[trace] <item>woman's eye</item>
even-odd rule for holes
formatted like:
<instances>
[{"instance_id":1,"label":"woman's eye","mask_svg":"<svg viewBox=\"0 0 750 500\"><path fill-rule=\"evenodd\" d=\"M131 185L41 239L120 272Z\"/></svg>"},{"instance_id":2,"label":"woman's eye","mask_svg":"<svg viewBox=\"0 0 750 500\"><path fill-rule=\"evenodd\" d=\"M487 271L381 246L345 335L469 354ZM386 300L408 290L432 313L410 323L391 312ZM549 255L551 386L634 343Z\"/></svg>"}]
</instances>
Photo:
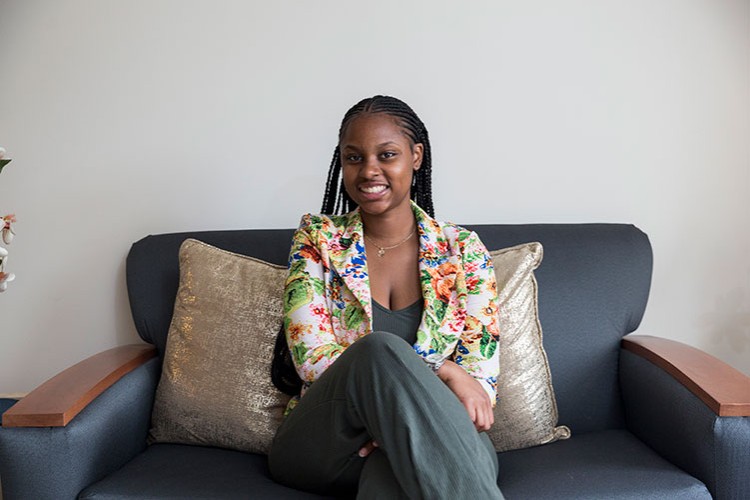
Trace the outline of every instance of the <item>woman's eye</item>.
<instances>
[{"instance_id":1,"label":"woman's eye","mask_svg":"<svg viewBox=\"0 0 750 500\"><path fill-rule=\"evenodd\" d=\"M388 151L383 153L382 152L381 156L386 159L392 158L392 157L396 156L396 153L394 152Z\"/></svg>"},{"instance_id":2,"label":"woman's eye","mask_svg":"<svg viewBox=\"0 0 750 500\"><path fill-rule=\"evenodd\" d=\"M352 162L357 162L361 160L361 156L357 155L347 155L346 158L347 162L354 163Z\"/></svg>"}]
</instances>

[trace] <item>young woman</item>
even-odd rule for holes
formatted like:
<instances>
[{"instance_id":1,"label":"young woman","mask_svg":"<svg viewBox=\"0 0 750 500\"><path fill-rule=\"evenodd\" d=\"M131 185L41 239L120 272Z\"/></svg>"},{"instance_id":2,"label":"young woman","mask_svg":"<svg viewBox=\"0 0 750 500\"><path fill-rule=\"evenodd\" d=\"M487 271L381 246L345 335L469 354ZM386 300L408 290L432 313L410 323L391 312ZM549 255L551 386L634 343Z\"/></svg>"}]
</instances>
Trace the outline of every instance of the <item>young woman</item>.
<instances>
[{"instance_id":1,"label":"young woman","mask_svg":"<svg viewBox=\"0 0 750 500\"><path fill-rule=\"evenodd\" d=\"M431 152L427 129L409 106L393 97L375 96L359 102L345 114L330 169L321 215L305 215L294 236L285 291L285 333L294 364L303 384L300 398L293 399L269 454L270 471L277 481L296 488L326 494L357 492L358 498L492 499L503 498L497 486L497 457L485 432L492 424L496 394L498 321L496 284L491 258L476 234L455 225L435 221L431 196Z\"/></svg>"}]
</instances>

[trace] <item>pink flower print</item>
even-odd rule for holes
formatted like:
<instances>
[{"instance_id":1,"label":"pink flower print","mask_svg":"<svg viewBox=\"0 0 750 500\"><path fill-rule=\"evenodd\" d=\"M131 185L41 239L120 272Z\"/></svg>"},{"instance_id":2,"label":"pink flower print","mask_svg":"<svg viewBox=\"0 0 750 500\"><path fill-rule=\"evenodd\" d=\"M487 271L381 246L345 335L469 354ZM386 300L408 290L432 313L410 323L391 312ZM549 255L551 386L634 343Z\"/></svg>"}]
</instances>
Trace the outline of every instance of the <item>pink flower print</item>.
<instances>
[{"instance_id":1,"label":"pink flower print","mask_svg":"<svg viewBox=\"0 0 750 500\"><path fill-rule=\"evenodd\" d=\"M473 275L471 276L467 276L466 281L466 283L467 289L471 290L475 290L479 284L480 283L480 279L477 275Z\"/></svg>"},{"instance_id":2,"label":"pink flower print","mask_svg":"<svg viewBox=\"0 0 750 500\"><path fill-rule=\"evenodd\" d=\"M330 317L329 313L326 307L322 305L318 304L310 304L310 310L314 317L318 317L321 323L329 321Z\"/></svg>"},{"instance_id":3,"label":"pink flower print","mask_svg":"<svg viewBox=\"0 0 750 500\"><path fill-rule=\"evenodd\" d=\"M479 269L479 265L475 262L466 262L464 265L464 269L467 274L474 273Z\"/></svg>"},{"instance_id":4,"label":"pink flower print","mask_svg":"<svg viewBox=\"0 0 750 500\"><path fill-rule=\"evenodd\" d=\"M466 317L466 310L463 308L457 308L453 309L451 321L449 322L449 326L452 332L462 332L464 329Z\"/></svg>"}]
</instances>

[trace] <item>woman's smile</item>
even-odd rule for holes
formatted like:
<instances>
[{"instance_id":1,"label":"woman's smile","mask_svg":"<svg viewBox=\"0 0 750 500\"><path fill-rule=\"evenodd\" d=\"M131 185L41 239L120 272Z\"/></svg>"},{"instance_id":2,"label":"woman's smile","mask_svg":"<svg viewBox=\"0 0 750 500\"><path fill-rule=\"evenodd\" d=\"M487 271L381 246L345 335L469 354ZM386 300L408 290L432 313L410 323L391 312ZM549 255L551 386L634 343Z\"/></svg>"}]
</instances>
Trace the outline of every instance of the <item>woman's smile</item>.
<instances>
[{"instance_id":1,"label":"woman's smile","mask_svg":"<svg viewBox=\"0 0 750 500\"><path fill-rule=\"evenodd\" d=\"M360 186L360 190L366 193L371 194L377 194L382 193L386 188L387 190L387 186L383 185L378 185L376 186Z\"/></svg>"},{"instance_id":2,"label":"woman's smile","mask_svg":"<svg viewBox=\"0 0 750 500\"><path fill-rule=\"evenodd\" d=\"M377 200L385 195L388 189L387 185L382 184L372 185L364 184L359 186L359 190L365 198L371 201Z\"/></svg>"}]
</instances>

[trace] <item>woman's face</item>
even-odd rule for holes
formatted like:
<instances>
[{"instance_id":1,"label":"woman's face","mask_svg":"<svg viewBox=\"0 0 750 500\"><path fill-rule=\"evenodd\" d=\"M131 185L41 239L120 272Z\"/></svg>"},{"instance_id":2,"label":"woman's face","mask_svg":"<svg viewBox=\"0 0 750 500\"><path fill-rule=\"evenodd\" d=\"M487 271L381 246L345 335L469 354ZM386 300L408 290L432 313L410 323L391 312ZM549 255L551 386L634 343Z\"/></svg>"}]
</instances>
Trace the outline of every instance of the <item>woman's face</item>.
<instances>
[{"instance_id":1,"label":"woman's face","mask_svg":"<svg viewBox=\"0 0 750 500\"><path fill-rule=\"evenodd\" d=\"M353 119L345 129L340 141L340 151L344 185L349 196L359 205L362 212L373 215L379 215L390 211L408 208L413 174L420 167L423 153L423 144L412 145L410 140L395 118L385 113L368 113Z\"/></svg>"}]
</instances>

